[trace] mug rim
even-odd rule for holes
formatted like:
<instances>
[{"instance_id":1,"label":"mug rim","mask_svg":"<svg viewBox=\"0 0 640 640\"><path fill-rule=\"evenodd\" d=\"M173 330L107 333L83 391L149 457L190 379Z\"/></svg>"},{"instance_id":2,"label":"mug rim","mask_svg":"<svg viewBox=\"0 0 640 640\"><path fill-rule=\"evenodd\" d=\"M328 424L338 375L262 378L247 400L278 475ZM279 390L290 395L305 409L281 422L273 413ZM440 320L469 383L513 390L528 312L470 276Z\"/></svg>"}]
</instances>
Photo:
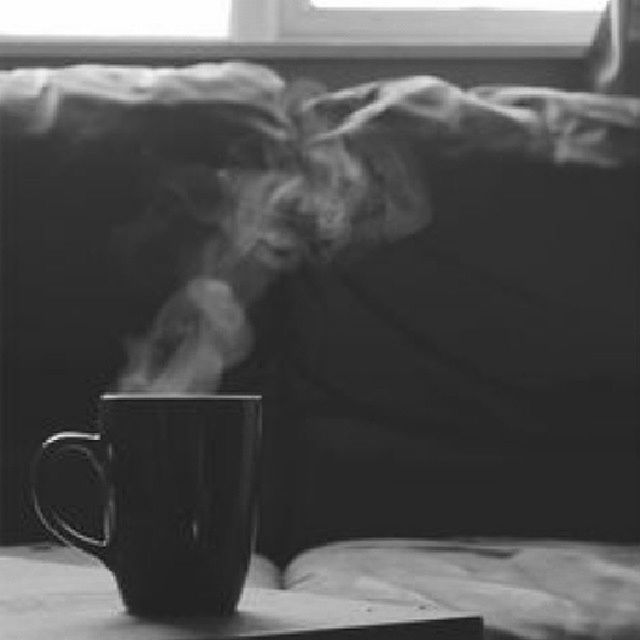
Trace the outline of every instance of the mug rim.
<instances>
[{"instance_id":1,"label":"mug rim","mask_svg":"<svg viewBox=\"0 0 640 640\"><path fill-rule=\"evenodd\" d=\"M232 393L225 393L219 394L215 393L189 392L107 392L100 395L100 401L138 400L197 400L262 400L262 394Z\"/></svg>"}]
</instances>

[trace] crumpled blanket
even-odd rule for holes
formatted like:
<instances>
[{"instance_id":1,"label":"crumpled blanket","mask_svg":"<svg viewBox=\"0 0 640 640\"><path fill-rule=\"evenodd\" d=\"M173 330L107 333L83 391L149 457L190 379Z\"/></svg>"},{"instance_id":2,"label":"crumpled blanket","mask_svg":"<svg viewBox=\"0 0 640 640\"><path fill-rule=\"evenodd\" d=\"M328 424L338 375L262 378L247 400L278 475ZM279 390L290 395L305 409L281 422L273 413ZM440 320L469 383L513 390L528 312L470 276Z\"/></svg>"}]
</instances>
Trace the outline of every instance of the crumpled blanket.
<instances>
[{"instance_id":1,"label":"crumpled blanket","mask_svg":"<svg viewBox=\"0 0 640 640\"><path fill-rule=\"evenodd\" d=\"M19 68L0 72L0 134L5 136L52 137L65 144L81 141L100 141L108 137L154 139L158 131L175 129L185 134L198 130L203 139L210 135L213 146L229 126L262 136L267 140L278 141L286 129L281 102L285 82L268 68L239 62L219 64L204 63L181 68L84 64L58 68Z\"/></svg>"},{"instance_id":2,"label":"crumpled blanket","mask_svg":"<svg viewBox=\"0 0 640 640\"><path fill-rule=\"evenodd\" d=\"M512 155L547 161L558 164L573 163L613 166L630 162L636 165L640 159L640 100L635 98L615 97L545 88L486 86L466 91L439 78L428 76L416 76L361 85L318 97L312 106L324 115L331 124L332 133L348 137L356 137L382 130L403 133L435 155L450 157L487 153Z\"/></svg>"},{"instance_id":3,"label":"crumpled blanket","mask_svg":"<svg viewBox=\"0 0 640 640\"><path fill-rule=\"evenodd\" d=\"M397 603L436 605L451 609L479 614L484 617L487 640L519 639L524 640L637 640L640 636L640 545L619 545L549 540L528 541L491 539L407 540L360 540L331 544L301 553L287 567L284 577L284 588L328 595Z\"/></svg>"},{"instance_id":4,"label":"crumpled blanket","mask_svg":"<svg viewBox=\"0 0 640 640\"><path fill-rule=\"evenodd\" d=\"M96 136L146 125L135 116L146 111L151 104L170 115L162 123L170 127L177 106L206 106L209 121L238 121L273 140L286 139L287 111L292 101L299 103L300 113L310 113L325 123L321 134L357 141L376 135L398 138L404 135L433 154L451 157L479 153L510 154L558 163L582 163L606 166L640 163L640 99L564 91L550 88L488 86L465 90L439 78L427 75L381 80L308 97L264 66L240 62L201 63L188 67L125 67L109 65L79 65L57 69L29 68L0 71L0 124L3 134L25 132L33 135L60 132L70 135L82 134Z\"/></svg>"}]
</instances>

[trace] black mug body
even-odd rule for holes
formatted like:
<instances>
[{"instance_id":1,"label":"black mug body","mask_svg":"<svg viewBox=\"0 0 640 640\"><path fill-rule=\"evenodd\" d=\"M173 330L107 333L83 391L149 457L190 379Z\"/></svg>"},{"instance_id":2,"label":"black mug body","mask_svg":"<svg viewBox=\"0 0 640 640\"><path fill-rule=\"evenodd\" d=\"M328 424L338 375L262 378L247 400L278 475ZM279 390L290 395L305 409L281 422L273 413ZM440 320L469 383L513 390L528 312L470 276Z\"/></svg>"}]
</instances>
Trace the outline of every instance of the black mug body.
<instances>
[{"instance_id":1,"label":"black mug body","mask_svg":"<svg viewBox=\"0 0 640 640\"><path fill-rule=\"evenodd\" d=\"M131 613L143 616L226 615L235 611L246 578L255 536L257 473L261 434L261 405L259 396L240 396L107 394L101 398L99 416L100 434L92 453L94 465L102 471L106 492L105 517L105 539L97 553L115 576L124 604ZM61 537L80 547L67 531Z\"/></svg>"}]
</instances>

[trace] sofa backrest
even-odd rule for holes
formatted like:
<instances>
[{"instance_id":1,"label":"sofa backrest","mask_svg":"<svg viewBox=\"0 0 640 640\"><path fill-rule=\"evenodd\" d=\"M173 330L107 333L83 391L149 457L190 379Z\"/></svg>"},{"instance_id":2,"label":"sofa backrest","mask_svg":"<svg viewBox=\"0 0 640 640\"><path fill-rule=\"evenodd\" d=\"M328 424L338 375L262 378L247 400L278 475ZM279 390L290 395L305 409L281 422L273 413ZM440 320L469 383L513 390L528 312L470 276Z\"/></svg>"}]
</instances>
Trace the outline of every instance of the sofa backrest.
<instances>
[{"instance_id":1,"label":"sofa backrest","mask_svg":"<svg viewBox=\"0 0 640 640\"><path fill-rule=\"evenodd\" d=\"M292 464L299 476L292 482L290 540L294 549L344 537L485 535L562 537L637 540L640 533L638 307L638 234L640 194L635 171L551 166L545 163L484 161L426 165L424 177L431 185L434 207L433 225L416 235L372 252L355 263L302 273L291 286L291 309L286 340L289 399L294 424Z\"/></svg>"},{"instance_id":2,"label":"sofa backrest","mask_svg":"<svg viewBox=\"0 0 640 640\"><path fill-rule=\"evenodd\" d=\"M0 542L18 542L41 538L45 534L35 517L30 499L29 466L37 447L48 435L65 429L95 431L96 397L113 386L126 361L126 340L139 336L148 326L161 305L183 279L204 232L197 222L182 214L174 198L162 209L156 205L158 197L171 196L170 176L182 167L226 166L232 161L260 167L270 130L277 131L276 100L281 90L281 80L265 68L231 63L170 70L100 66L82 66L57 69L19 69L0 73L0 211L2 264L0 434ZM89 484L84 468L59 493L68 493L68 508L81 527L98 527L99 482L91 495L77 496L78 488Z\"/></svg>"},{"instance_id":3,"label":"sofa backrest","mask_svg":"<svg viewBox=\"0 0 640 640\"><path fill-rule=\"evenodd\" d=\"M542 91L483 88L468 93L438 79L423 77L367 85L316 98L307 105L351 149L406 150L415 165L410 177L430 192L432 222L419 232L321 266L307 265L284 278L255 310L259 347L244 371L229 376L228 387L267 392L267 428L261 547L280 559L314 543L352 536L532 535L638 539L638 378L637 353L640 105L636 101ZM0 454L0 528L4 542L43 535L30 510L28 463L42 438L63 428L91 428L96 396L113 381L125 359L124 340L147 326L160 304L189 270L189 258L203 234L195 221L146 209L171 170L192 164L220 167L239 162L260 170L283 135L282 82L268 70L244 65L207 65L179 70L80 68L0 74L0 129L2 184L2 447Z\"/></svg>"}]
</instances>

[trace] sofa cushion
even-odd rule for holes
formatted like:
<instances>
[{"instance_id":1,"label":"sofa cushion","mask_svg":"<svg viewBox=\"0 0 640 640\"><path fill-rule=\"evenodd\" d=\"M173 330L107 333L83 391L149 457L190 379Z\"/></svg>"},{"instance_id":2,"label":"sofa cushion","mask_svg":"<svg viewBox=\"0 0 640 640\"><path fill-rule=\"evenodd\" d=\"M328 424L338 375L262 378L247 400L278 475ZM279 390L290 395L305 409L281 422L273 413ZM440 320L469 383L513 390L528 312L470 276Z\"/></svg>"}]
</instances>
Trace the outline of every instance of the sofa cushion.
<instances>
[{"instance_id":1,"label":"sofa cushion","mask_svg":"<svg viewBox=\"0 0 640 640\"><path fill-rule=\"evenodd\" d=\"M287 377L283 386L291 412L293 461L298 470L291 480L290 539L292 552L327 541L366 536L429 537L459 535L539 536L623 541L640 539L640 483L637 442L639 374L637 354L639 189L636 173L640 155L640 101L542 89L485 87L466 92L438 79L422 77L377 82L319 97L315 105L333 129L356 147L384 139L389 149L410 148L414 177L426 194L430 224L420 232L331 265L306 269L292 278L285 346Z\"/></svg>"},{"instance_id":2,"label":"sofa cushion","mask_svg":"<svg viewBox=\"0 0 640 640\"><path fill-rule=\"evenodd\" d=\"M604 640L630 640L640 637L640 549L639 545L603 545L547 540L453 539L437 541L423 540L379 540L369 539L325 546L302 553L287 568L284 579L285 588L328 595L409 604L434 604L455 610L478 613L484 617L487 640Z\"/></svg>"},{"instance_id":3,"label":"sofa cushion","mask_svg":"<svg viewBox=\"0 0 640 640\"><path fill-rule=\"evenodd\" d=\"M294 458L300 460L291 512L293 549L352 536L516 535L618 540L640 540L640 472L637 443L639 412L637 234L640 199L636 180L627 171L555 167L533 163L500 163L487 161L425 168L433 193L434 223L423 232L371 252L357 261L299 274L291 288L290 320L287 328L288 378L285 387L295 429L299 431Z\"/></svg>"},{"instance_id":4,"label":"sofa cushion","mask_svg":"<svg viewBox=\"0 0 640 640\"><path fill-rule=\"evenodd\" d=\"M87 429L94 420L95 397L111 386L125 364L127 339L142 333L167 297L184 281L207 235L202 221L191 213L178 180L230 166L262 167L266 150L281 143L285 127L280 99L285 85L278 75L263 66L232 62L171 68L99 65L83 65L54 68L19 68L0 71L0 252L2 258L0 300L2 364L2 446L0 450L0 541L16 542L43 537L31 505L28 473L30 460L42 440L62 427Z\"/></svg>"}]
</instances>

